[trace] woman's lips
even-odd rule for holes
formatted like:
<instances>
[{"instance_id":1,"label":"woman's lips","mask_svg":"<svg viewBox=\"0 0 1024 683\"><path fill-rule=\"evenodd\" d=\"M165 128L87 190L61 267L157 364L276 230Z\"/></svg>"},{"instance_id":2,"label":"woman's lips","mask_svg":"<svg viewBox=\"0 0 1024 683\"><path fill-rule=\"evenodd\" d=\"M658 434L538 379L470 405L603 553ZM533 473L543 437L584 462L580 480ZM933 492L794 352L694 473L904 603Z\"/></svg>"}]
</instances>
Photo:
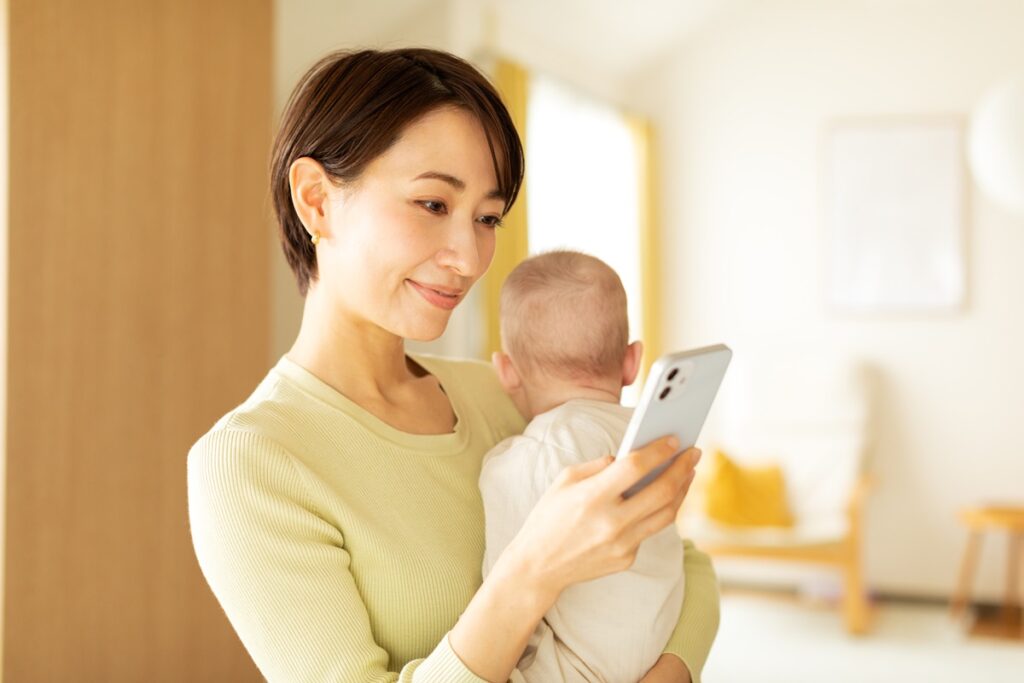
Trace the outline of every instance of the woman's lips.
<instances>
[{"instance_id":1,"label":"woman's lips","mask_svg":"<svg viewBox=\"0 0 1024 683\"><path fill-rule=\"evenodd\" d=\"M453 310L461 300L462 296L462 292L451 290L445 290L451 293L446 293L411 280L406 281L425 299L430 303L438 307L447 310Z\"/></svg>"}]
</instances>

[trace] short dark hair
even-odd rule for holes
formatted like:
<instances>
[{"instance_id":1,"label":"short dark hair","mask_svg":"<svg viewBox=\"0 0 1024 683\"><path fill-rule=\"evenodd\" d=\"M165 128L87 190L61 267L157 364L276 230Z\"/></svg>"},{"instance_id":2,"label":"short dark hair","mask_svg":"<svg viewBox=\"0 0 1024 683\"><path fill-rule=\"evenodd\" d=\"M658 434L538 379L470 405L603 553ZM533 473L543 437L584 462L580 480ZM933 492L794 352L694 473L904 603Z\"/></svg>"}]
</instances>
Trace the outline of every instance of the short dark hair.
<instances>
[{"instance_id":1,"label":"short dark hair","mask_svg":"<svg viewBox=\"0 0 1024 683\"><path fill-rule=\"evenodd\" d=\"M523 149L512 119L493 85L473 65L449 53L430 49L411 48L385 51L369 50L332 52L317 62L300 80L287 103L273 147L270 170L271 189L282 248L304 297L311 281L317 278L316 251L292 204L289 177L290 165L298 158L309 157L320 163L333 180L339 183L356 182L368 164L391 147L410 123L433 110L450 105L474 114L486 132L499 188L508 211L518 194L524 173Z\"/></svg>"}]
</instances>

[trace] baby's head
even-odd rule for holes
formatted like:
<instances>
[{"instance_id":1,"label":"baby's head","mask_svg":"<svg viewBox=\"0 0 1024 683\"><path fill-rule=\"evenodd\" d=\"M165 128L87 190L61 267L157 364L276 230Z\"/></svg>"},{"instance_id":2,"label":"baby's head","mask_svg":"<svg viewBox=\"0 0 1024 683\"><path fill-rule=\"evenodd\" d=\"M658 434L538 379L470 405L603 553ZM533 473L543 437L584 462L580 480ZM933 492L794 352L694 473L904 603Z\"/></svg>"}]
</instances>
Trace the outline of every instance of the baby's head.
<instances>
[{"instance_id":1,"label":"baby's head","mask_svg":"<svg viewBox=\"0 0 1024 683\"><path fill-rule=\"evenodd\" d=\"M520 263L506 279L500 296L500 317L503 352L494 354L493 360L504 388L517 399L520 410L530 417L572 398L593 398L618 402L623 386L631 384L637 375L642 347L640 342L629 343L626 293L616 272L600 259L575 251L552 251L535 256Z\"/></svg>"}]
</instances>

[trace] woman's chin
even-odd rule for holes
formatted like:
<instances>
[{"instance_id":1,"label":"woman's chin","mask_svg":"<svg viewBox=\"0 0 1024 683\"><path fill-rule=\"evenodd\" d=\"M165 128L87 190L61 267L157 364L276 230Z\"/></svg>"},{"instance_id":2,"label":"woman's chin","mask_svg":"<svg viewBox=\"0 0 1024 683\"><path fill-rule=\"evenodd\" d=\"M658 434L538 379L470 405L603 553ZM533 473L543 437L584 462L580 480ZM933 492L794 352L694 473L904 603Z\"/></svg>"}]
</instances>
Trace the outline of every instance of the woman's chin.
<instances>
[{"instance_id":1,"label":"woman's chin","mask_svg":"<svg viewBox=\"0 0 1024 683\"><path fill-rule=\"evenodd\" d=\"M443 322L427 321L422 321L409 327L401 336L408 340L422 342L429 342L438 339L444 332L447 326L448 319L446 317Z\"/></svg>"}]
</instances>

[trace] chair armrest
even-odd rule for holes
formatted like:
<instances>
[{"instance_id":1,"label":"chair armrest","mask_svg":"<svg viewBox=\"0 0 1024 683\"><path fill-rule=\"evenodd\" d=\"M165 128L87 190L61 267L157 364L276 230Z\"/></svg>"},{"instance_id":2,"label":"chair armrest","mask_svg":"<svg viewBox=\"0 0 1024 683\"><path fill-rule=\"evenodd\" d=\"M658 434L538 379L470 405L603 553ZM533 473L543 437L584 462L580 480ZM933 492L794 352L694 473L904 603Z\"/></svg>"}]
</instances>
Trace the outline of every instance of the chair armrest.
<instances>
[{"instance_id":1,"label":"chair armrest","mask_svg":"<svg viewBox=\"0 0 1024 683\"><path fill-rule=\"evenodd\" d=\"M849 518L858 518L862 510L868 494L874 486L874 481L868 474L861 474L851 490L846 506L846 513Z\"/></svg>"}]
</instances>

